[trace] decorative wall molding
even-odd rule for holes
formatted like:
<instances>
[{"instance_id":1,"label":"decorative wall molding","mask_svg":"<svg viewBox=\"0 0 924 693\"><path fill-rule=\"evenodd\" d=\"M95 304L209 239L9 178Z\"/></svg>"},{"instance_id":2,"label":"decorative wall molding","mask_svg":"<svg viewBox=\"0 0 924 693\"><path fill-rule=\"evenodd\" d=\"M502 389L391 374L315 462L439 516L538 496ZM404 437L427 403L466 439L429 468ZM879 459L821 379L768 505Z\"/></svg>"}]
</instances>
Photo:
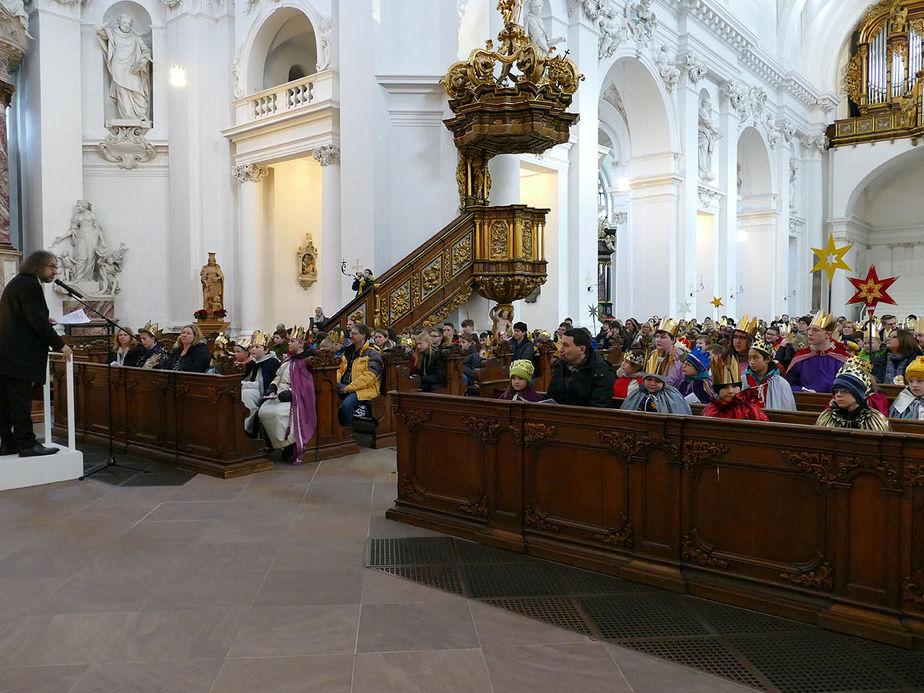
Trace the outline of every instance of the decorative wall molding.
<instances>
[{"instance_id":1,"label":"decorative wall molding","mask_svg":"<svg viewBox=\"0 0 924 693\"><path fill-rule=\"evenodd\" d=\"M101 142L97 146L97 151L100 157L107 161L118 164L119 168L128 170L137 168L138 164L153 160L157 154L155 147L144 138L150 128L138 125L113 125L108 128L110 134Z\"/></svg>"},{"instance_id":2,"label":"decorative wall molding","mask_svg":"<svg viewBox=\"0 0 924 693\"><path fill-rule=\"evenodd\" d=\"M707 69L706 64L696 58L692 51L688 51L680 56L680 63L686 74L691 84L696 85L705 76Z\"/></svg>"},{"instance_id":3,"label":"decorative wall molding","mask_svg":"<svg viewBox=\"0 0 924 693\"><path fill-rule=\"evenodd\" d=\"M673 93L676 86L679 81L681 70L677 67L676 58L671 58L669 48L666 44L662 44L655 55L655 62L658 67L659 73L662 78L669 93Z\"/></svg>"}]
</instances>

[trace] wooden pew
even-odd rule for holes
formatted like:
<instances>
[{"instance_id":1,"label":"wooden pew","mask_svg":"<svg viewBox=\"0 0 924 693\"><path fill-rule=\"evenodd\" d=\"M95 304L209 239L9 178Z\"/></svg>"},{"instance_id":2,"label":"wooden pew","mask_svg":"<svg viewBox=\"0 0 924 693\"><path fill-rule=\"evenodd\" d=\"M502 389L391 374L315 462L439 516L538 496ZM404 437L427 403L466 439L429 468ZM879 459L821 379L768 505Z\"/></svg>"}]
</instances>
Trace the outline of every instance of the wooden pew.
<instances>
[{"instance_id":1,"label":"wooden pew","mask_svg":"<svg viewBox=\"0 0 924 693\"><path fill-rule=\"evenodd\" d=\"M478 396L494 399L504 392L509 385L509 365L505 365L502 360L492 357L484 360L481 368L475 371L478 383Z\"/></svg>"},{"instance_id":2,"label":"wooden pew","mask_svg":"<svg viewBox=\"0 0 924 693\"><path fill-rule=\"evenodd\" d=\"M510 402L419 393L394 393L398 455L397 500L386 516L464 538L738 605L905 647L924 648L924 519L924 435L833 430L785 423L737 421Z\"/></svg>"},{"instance_id":3,"label":"wooden pew","mask_svg":"<svg viewBox=\"0 0 924 693\"><path fill-rule=\"evenodd\" d=\"M116 450L136 452L175 465L179 468L225 478L244 475L272 468L272 462L263 455L263 441L247 438L242 425L248 413L241 400L241 379L239 375L217 375L119 367L112 367L112 418ZM338 421L336 414L339 403L336 384L337 361L322 354L308 357L314 373L318 418L316 433L310 444L306 460L331 458L358 452L359 448ZM102 364L75 362L75 411L78 442L107 443L109 431L107 367ZM54 434L59 440L67 435L67 414L65 397L53 397ZM64 365L62 361L52 359L53 392L64 392Z\"/></svg>"},{"instance_id":4,"label":"wooden pew","mask_svg":"<svg viewBox=\"0 0 924 693\"><path fill-rule=\"evenodd\" d=\"M540 342L535 345L536 357L536 366L533 385L537 391L547 391L552 377L552 368L554 361L558 359L556 355L557 347L552 341L547 342Z\"/></svg>"}]
</instances>

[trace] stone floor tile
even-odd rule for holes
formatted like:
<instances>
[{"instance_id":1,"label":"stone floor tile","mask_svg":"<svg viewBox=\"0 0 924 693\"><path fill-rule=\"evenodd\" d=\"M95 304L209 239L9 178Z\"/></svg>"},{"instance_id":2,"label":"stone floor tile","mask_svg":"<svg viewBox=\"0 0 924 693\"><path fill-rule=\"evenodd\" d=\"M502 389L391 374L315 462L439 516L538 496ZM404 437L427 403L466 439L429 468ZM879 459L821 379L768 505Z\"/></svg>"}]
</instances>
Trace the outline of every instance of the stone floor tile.
<instances>
[{"instance_id":1,"label":"stone floor tile","mask_svg":"<svg viewBox=\"0 0 924 693\"><path fill-rule=\"evenodd\" d=\"M214 520L164 521L154 521L144 520L131 527L128 531L123 534L122 538L151 545L160 544L191 544L202 540L207 531L218 521Z\"/></svg>"},{"instance_id":2,"label":"stone floor tile","mask_svg":"<svg viewBox=\"0 0 924 693\"><path fill-rule=\"evenodd\" d=\"M344 568L337 570L302 570L298 571L278 570L270 571L253 606L291 606L329 604L355 604L360 602L363 568Z\"/></svg>"},{"instance_id":3,"label":"stone floor tile","mask_svg":"<svg viewBox=\"0 0 924 693\"><path fill-rule=\"evenodd\" d=\"M69 578L57 577L46 578L36 577L21 577L0 577L0 618L7 618L28 613L39 603L64 584Z\"/></svg>"},{"instance_id":4,"label":"stone floor tile","mask_svg":"<svg viewBox=\"0 0 924 693\"><path fill-rule=\"evenodd\" d=\"M80 678L70 693L113 693L117 692L148 693L209 693L222 665L222 659L198 660L172 661L168 664L156 662L110 663L94 665Z\"/></svg>"},{"instance_id":5,"label":"stone floor tile","mask_svg":"<svg viewBox=\"0 0 924 693\"><path fill-rule=\"evenodd\" d=\"M160 504L156 507L145 517L145 521L176 521L199 520L213 520L221 516L227 508L231 501L221 500L194 500L192 501L167 501Z\"/></svg>"},{"instance_id":6,"label":"stone floor tile","mask_svg":"<svg viewBox=\"0 0 924 693\"><path fill-rule=\"evenodd\" d=\"M442 600L433 602L420 602L396 604L363 604L356 652L380 652L418 650L458 649L475 648L478 644L468 604L463 600L451 602Z\"/></svg>"},{"instance_id":7,"label":"stone floor tile","mask_svg":"<svg viewBox=\"0 0 924 693\"><path fill-rule=\"evenodd\" d=\"M451 601L462 600L461 596L421 584L412 580L399 577L374 569L366 569L363 575L362 604L375 604L417 602Z\"/></svg>"},{"instance_id":8,"label":"stone floor tile","mask_svg":"<svg viewBox=\"0 0 924 693\"><path fill-rule=\"evenodd\" d=\"M355 659L352 693L432 693L440 691L447 693L509 693L501 688L493 688L480 650L445 650L441 651L401 652L358 654ZM562 691L580 691L576 688L567 688Z\"/></svg>"},{"instance_id":9,"label":"stone floor tile","mask_svg":"<svg viewBox=\"0 0 924 693\"><path fill-rule=\"evenodd\" d=\"M146 611L135 615L125 626L111 645L99 659L103 662L128 661L150 661L192 659L223 659L227 654L245 617L250 611L246 608L217 606L157 611Z\"/></svg>"},{"instance_id":10,"label":"stone floor tile","mask_svg":"<svg viewBox=\"0 0 924 693\"><path fill-rule=\"evenodd\" d=\"M361 513L334 513L316 510L310 513L299 514L293 521L287 533L286 541L314 541L318 540L351 542L362 541L368 536L370 519L368 511Z\"/></svg>"},{"instance_id":11,"label":"stone floor tile","mask_svg":"<svg viewBox=\"0 0 924 693\"><path fill-rule=\"evenodd\" d=\"M352 655L318 655L302 657L281 657L254 659L230 659L226 661L210 693L350 693L353 662Z\"/></svg>"},{"instance_id":12,"label":"stone floor tile","mask_svg":"<svg viewBox=\"0 0 924 693\"><path fill-rule=\"evenodd\" d=\"M134 614L126 612L38 615L29 615L0 619L0 666L79 664L92 663L102 654Z\"/></svg>"},{"instance_id":13,"label":"stone floor tile","mask_svg":"<svg viewBox=\"0 0 924 693\"><path fill-rule=\"evenodd\" d=\"M227 657L267 657L324 654L354 654L360 611L359 604L340 605L265 607L252 608L244 617Z\"/></svg>"},{"instance_id":14,"label":"stone floor tile","mask_svg":"<svg viewBox=\"0 0 924 693\"><path fill-rule=\"evenodd\" d=\"M444 536L440 533L424 528L393 521L386 518L383 513L373 514L370 520L369 535L376 538L392 538L415 537Z\"/></svg>"},{"instance_id":15,"label":"stone floor tile","mask_svg":"<svg viewBox=\"0 0 924 693\"><path fill-rule=\"evenodd\" d=\"M183 543L171 544L158 544L155 549L151 544L140 541L136 538L120 538L110 543L84 562L75 577L115 575L135 575L141 573L157 572L163 574L178 571L180 565L195 549L193 545Z\"/></svg>"},{"instance_id":16,"label":"stone floor tile","mask_svg":"<svg viewBox=\"0 0 924 693\"><path fill-rule=\"evenodd\" d=\"M575 644L534 645L488 650L483 652L495 691L507 693L558 693L562 691L579 691L583 693L632 693L632 688L616 664L612 660L603 644L594 642Z\"/></svg>"},{"instance_id":17,"label":"stone floor tile","mask_svg":"<svg viewBox=\"0 0 924 693\"><path fill-rule=\"evenodd\" d=\"M208 606L250 606L263 585L267 573L263 571L236 571L217 575L186 573L177 573L169 574L150 598L145 609L150 611Z\"/></svg>"},{"instance_id":18,"label":"stone floor tile","mask_svg":"<svg viewBox=\"0 0 924 693\"><path fill-rule=\"evenodd\" d=\"M279 545L272 566L274 570L327 570L343 568L362 568L364 564L365 542L361 540L347 543L332 541L320 540L306 541L286 541Z\"/></svg>"},{"instance_id":19,"label":"stone floor tile","mask_svg":"<svg viewBox=\"0 0 924 693\"><path fill-rule=\"evenodd\" d=\"M81 675L88 669L88 665L72 665L68 666L48 666L0 668L0 693L68 693Z\"/></svg>"},{"instance_id":20,"label":"stone floor tile","mask_svg":"<svg viewBox=\"0 0 924 693\"><path fill-rule=\"evenodd\" d=\"M54 592L33 606L29 613L54 614L102 612L137 611L143 607L156 589L165 579L165 573L151 571L128 576L117 574L75 577L70 579Z\"/></svg>"},{"instance_id":21,"label":"stone floor tile","mask_svg":"<svg viewBox=\"0 0 924 693\"><path fill-rule=\"evenodd\" d=\"M97 546L85 546L79 545L47 546L38 547L28 546L13 552L0 561L0 577L70 577L82 568L83 564L101 551Z\"/></svg>"},{"instance_id":22,"label":"stone floor tile","mask_svg":"<svg viewBox=\"0 0 924 693\"><path fill-rule=\"evenodd\" d=\"M268 571L273 565L273 560L278 548L276 543L268 541L260 542L244 542L206 543L198 544L180 563L178 572L205 574L223 574L231 572L252 571Z\"/></svg>"}]
</instances>

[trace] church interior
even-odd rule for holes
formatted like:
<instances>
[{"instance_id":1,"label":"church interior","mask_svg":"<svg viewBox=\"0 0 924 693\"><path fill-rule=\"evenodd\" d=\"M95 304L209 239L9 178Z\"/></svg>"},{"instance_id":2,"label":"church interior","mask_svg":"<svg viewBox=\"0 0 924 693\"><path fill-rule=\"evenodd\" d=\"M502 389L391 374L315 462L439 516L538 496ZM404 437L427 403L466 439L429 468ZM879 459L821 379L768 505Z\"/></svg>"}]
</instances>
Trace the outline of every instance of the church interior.
<instances>
[{"instance_id":1,"label":"church interior","mask_svg":"<svg viewBox=\"0 0 924 693\"><path fill-rule=\"evenodd\" d=\"M53 352L31 402L35 434L59 452L39 459L0 455L0 689L12 691L682 691L924 691L924 302L924 146L924 0L0 0L0 289L34 250L53 253L58 276L43 287L51 321L74 355Z\"/></svg>"}]
</instances>

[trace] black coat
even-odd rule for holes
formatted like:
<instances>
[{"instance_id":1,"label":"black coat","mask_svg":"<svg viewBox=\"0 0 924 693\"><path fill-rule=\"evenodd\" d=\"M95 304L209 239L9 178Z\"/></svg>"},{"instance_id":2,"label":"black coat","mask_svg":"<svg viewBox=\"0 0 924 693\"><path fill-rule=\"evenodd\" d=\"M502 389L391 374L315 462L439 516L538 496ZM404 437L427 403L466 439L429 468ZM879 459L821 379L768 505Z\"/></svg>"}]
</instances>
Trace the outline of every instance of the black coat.
<instances>
[{"instance_id":1,"label":"black coat","mask_svg":"<svg viewBox=\"0 0 924 693\"><path fill-rule=\"evenodd\" d=\"M431 357L424 361L419 352L416 355L415 373L420 376L421 388L423 392L432 392L446 387L446 366L442 354L439 350L435 350Z\"/></svg>"},{"instance_id":2,"label":"black coat","mask_svg":"<svg viewBox=\"0 0 924 693\"><path fill-rule=\"evenodd\" d=\"M17 274L7 285L0 299L0 353L3 357L0 361L0 374L38 384L44 383L48 349L60 350L64 345L64 341L54 330L49 320L49 313L41 283L34 274Z\"/></svg>"},{"instance_id":3,"label":"black coat","mask_svg":"<svg viewBox=\"0 0 924 693\"><path fill-rule=\"evenodd\" d=\"M463 374L469 377L473 383L476 379L475 371L483 366L483 361L478 352L478 351L473 343L467 352L465 352L464 358L462 363L463 369Z\"/></svg>"},{"instance_id":4,"label":"black coat","mask_svg":"<svg viewBox=\"0 0 924 693\"><path fill-rule=\"evenodd\" d=\"M211 356L207 346L203 341L190 346L185 355L181 356L181 347L177 346L172 350L168 357L167 362L164 368L168 370L204 373L208 370L211 362Z\"/></svg>"},{"instance_id":5,"label":"black coat","mask_svg":"<svg viewBox=\"0 0 924 693\"><path fill-rule=\"evenodd\" d=\"M584 360L576 369L570 368L568 363L562 358L558 359L552 367L552 378L546 395L560 404L606 408L612 407L614 376L609 364L595 350L586 356Z\"/></svg>"},{"instance_id":6,"label":"black coat","mask_svg":"<svg viewBox=\"0 0 924 693\"><path fill-rule=\"evenodd\" d=\"M529 360L536 366L536 355L534 345L528 337L524 336L523 341L519 344L513 339L510 340L510 344L514 349L511 360Z\"/></svg>"}]
</instances>

